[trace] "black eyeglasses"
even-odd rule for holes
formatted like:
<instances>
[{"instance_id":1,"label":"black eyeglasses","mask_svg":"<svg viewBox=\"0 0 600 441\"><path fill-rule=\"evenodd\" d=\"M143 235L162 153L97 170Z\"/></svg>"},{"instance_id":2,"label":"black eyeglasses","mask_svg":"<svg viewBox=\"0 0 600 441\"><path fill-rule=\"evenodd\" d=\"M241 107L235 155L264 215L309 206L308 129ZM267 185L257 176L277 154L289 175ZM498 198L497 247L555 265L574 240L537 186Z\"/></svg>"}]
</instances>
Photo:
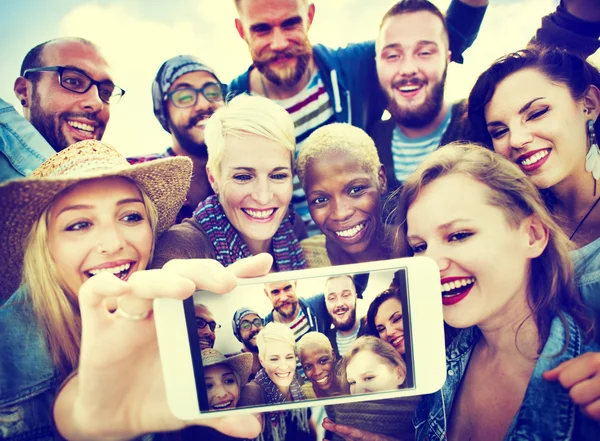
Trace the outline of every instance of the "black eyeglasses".
<instances>
[{"instance_id":1,"label":"black eyeglasses","mask_svg":"<svg viewBox=\"0 0 600 441\"><path fill-rule=\"evenodd\" d=\"M196 325L198 329L203 329L208 325L211 331L214 332L216 328L217 329L222 327L218 324L214 321L209 322L200 317L195 317Z\"/></svg>"},{"instance_id":2,"label":"black eyeglasses","mask_svg":"<svg viewBox=\"0 0 600 441\"><path fill-rule=\"evenodd\" d=\"M170 92L166 94L164 99L170 99L174 106L180 108L187 108L196 105L199 92L208 102L216 102L224 100L224 86L220 84L211 82L205 84L200 88L185 87Z\"/></svg>"},{"instance_id":3,"label":"black eyeglasses","mask_svg":"<svg viewBox=\"0 0 600 441\"><path fill-rule=\"evenodd\" d=\"M254 326L258 328L262 328L263 327L263 323L261 319L259 318L255 318L255 319L251 321L247 320L242 321L240 325L240 329L244 330L248 330L252 328L252 326Z\"/></svg>"},{"instance_id":4,"label":"black eyeglasses","mask_svg":"<svg viewBox=\"0 0 600 441\"><path fill-rule=\"evenodd\" d=\"M33 72L43 72L47 71L54 72L58 72L59 84L64 88L70 91L80 94L86 93L93 85L97 86L100 99L107 104L117 103L125 93L123 89L115 85L110 81L97 81L92 79L86 74L78 70L61 66L47 66L45 67L33 68L25 70L23 74L24 77Z\"/></svg>"}]
</instances>

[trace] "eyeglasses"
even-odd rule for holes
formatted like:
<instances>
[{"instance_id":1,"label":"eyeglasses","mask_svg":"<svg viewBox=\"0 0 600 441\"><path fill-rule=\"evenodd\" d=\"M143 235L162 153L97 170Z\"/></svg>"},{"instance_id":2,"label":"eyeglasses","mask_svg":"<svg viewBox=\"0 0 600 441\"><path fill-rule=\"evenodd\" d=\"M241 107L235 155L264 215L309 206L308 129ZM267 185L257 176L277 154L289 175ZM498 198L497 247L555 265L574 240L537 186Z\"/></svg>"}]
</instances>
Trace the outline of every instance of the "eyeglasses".
<instances>
[{"instance_id":1,"label":"eyeglasses","mask_svg":"<svg viewBox=\"0 0 600 441\"><path fill-rule=\"evenodd\" d=\"M216 328L217 329L222 327L218 324L214 321L209 322L200 317L195 317L196 325L198 329L203 329L208 325L211 331L214 332Z\"/></svg>"},{"instance_id":2,"label":"eyeglasses","mask_svg":"<svg viewBox=\"0 0 600 441\"><path fill-rule=\"evenodd\" d=\"M187 87L178 89L170 92L165 95L165 101L168 97L176 108L187 108L196 105L199 92L208 102L216 102L224 100L224 89L223 85L212 82L204 84L201 88L195 88Z\"/></svg>"},{"instance_id":3,"label":"eyeglasses","mask_svg":"<svg viewBox=\"0 0 600 441\"><path fill-rule=\"evenodd\" d=\"M99 98L107 104L113 104L118 102L125 93L123 89L115 85L110 81L96 81L92 79L86 74L78 70L61 66L47 66L45 67L33 68L25 70L23 74L24 77L33 72L43 72L47 71L54 72L58 72L59 80L59 84L64 88L70 91L80 94L86 93L93 85L97 85Z\"/></svg>"},{"instance_id":4,"label":"eyeglasses","mask_svg":"<svg viewBox=\"0 0 600 441\"><path fill-rule=\"evenodd\" d=\"M262 328L263 327L263 323L261 319L259 318L255 318L255 319L251 321L247 320L242 321L240 324L240 329L244 330L248 330L252 328L252 326L254 326L258 328Z\"/></svg>"}]
</instances>

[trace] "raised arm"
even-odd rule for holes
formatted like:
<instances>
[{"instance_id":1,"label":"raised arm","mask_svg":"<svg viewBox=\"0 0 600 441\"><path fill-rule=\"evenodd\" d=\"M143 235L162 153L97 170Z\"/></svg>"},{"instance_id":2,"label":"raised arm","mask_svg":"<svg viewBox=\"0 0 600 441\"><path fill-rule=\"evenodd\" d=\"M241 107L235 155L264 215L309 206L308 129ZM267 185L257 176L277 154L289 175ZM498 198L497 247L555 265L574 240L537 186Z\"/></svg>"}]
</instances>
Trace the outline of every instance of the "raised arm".
<instances>
[{"instance_id":1,"label":"raised arm","mask_svg":"<svg viewBox=\"0 0 600 441\"><path fill-rule=\"evenodd\" d=\"M446 19L449 36L449 46L452 53L452 61L459 63L463 63L462 53L471 46L476 39L487 8L488 0L452 0L446 13Z\"/></svg>"}]
</instances>

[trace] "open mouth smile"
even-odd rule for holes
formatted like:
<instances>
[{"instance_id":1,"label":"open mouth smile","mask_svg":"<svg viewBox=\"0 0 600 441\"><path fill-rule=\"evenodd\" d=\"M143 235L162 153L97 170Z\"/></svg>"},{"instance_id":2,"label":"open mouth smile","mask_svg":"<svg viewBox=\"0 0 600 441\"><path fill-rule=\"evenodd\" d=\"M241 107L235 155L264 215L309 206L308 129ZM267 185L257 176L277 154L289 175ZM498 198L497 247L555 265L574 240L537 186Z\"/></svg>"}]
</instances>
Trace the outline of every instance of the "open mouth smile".
<instances>
[{"instance_id":1,"label":"open mouth smile","mask_svg":"<svg viewBox=\"0 0 600 441\"><path fill-rule=\"evenodd\" d=\"M275 376L282 379L287 379L291 374L291 372L286 372L288 373L275 373Z\"/></svg>"},{"instance_id":2,"label":"open mouth smile","mask_svg":"<svg viewBox=\"0 0 600 441\"><path fill-rule=\"evenodd\" d=\"M330 375L326 375L326 376L320 379L317 379L316 382L317 383L320 385L323 385L328 383L330 378Z\"/></svg>"},{"instance_id":3,"label":"open mouth smile","mask_svg":"<svg viewBox=\"0 0 600 441\"><path fill-rule=\"evenodd\" d=\"M368 221L364 221L353 227L345 230L334 231L335 235L340 238L347 239L352 239L359 235L359 234L366 226Z\"/></svg>"},{"instance_id":4,"label":"open mouth smile","mask_svg":"<svg viewBox=\"0 0 600 441\"><path fill-rule=\"evenodd\" d=\"M448 278L442 279L442 284L441 288L442 294L442 301L443 305L452 305L459 302L468 295L476 280L474 277L463 277L461 278Z\"/></svg>"},{"instance_id":5,"label":"open mouth smile","mask_svg":"<svg viewBox=\"0 0 600 441\"><path fill-rule=\"evenodd\" d=\"M211 407L216 410L219 410L231 407L234 401L230 400L222 403L212 405Z\"/></svg>"},{"instance_id":6,"label":"open mouth smile","mask_svg":"<svg viewBox=\"0 0 600 441\"><path fill-rule=\"evenodd\" d=\"M390 344L395 348L401 347L403 342L404 342L404 336L397 336L389 341Z\"/></svg>"},{"instance_id":7,"label":"open mouth smile","mask_svg":"<svg viewBox=\"0 0 600 441\"><path fill-rule=\"evenodd\" d=\"M126 280L129 275L132 266L132 262L129 262L118 266L101 268L91 269L84 272L88 277L92 277L98 274L106 272L113 274L122 280Z\"/></svg>"},{"instance_id":8,"label":"open mouth smile","mask_svg":"<svg viewBox=\"0 0 600 441\"><path fill-rule=\"evenodd\" d=\"M540 167L545 163L551 151L550 147L549 149L536 150L520 156L517 158L516 163L525 171L532 171Z\"/></svg>"},{"instance_id":9,"label":"open mouth smile","mask_svg":"<svg viewBox=\"0 0 600 441\"><path fill-rule=\"evenodd\" d=\"M276 208L262 209L257 209L244 208L240 209L250 218L257 221L268 221L272 220L273 216L278 209Z\"/></svg>"}]
</instances>

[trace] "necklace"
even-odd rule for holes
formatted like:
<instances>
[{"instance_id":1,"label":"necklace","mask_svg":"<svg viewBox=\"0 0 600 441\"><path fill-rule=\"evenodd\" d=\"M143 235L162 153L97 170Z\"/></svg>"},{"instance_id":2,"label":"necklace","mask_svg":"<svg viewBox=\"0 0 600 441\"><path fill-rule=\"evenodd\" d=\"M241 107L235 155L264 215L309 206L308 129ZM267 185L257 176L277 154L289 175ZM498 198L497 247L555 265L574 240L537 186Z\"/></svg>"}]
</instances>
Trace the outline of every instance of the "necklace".
<instances>
[{"instance_id":1,"label":"necklace","mask_svg":"<svg viewBox=\"0 0 600 441\"><path fill-rule=\"evenodd\" d=\"M571 235L569 239L572 240L581 226L582 226L585 221L594 209L600 200L599 196L583 218L579 223Z\"/></svg>"}]
</instances>

